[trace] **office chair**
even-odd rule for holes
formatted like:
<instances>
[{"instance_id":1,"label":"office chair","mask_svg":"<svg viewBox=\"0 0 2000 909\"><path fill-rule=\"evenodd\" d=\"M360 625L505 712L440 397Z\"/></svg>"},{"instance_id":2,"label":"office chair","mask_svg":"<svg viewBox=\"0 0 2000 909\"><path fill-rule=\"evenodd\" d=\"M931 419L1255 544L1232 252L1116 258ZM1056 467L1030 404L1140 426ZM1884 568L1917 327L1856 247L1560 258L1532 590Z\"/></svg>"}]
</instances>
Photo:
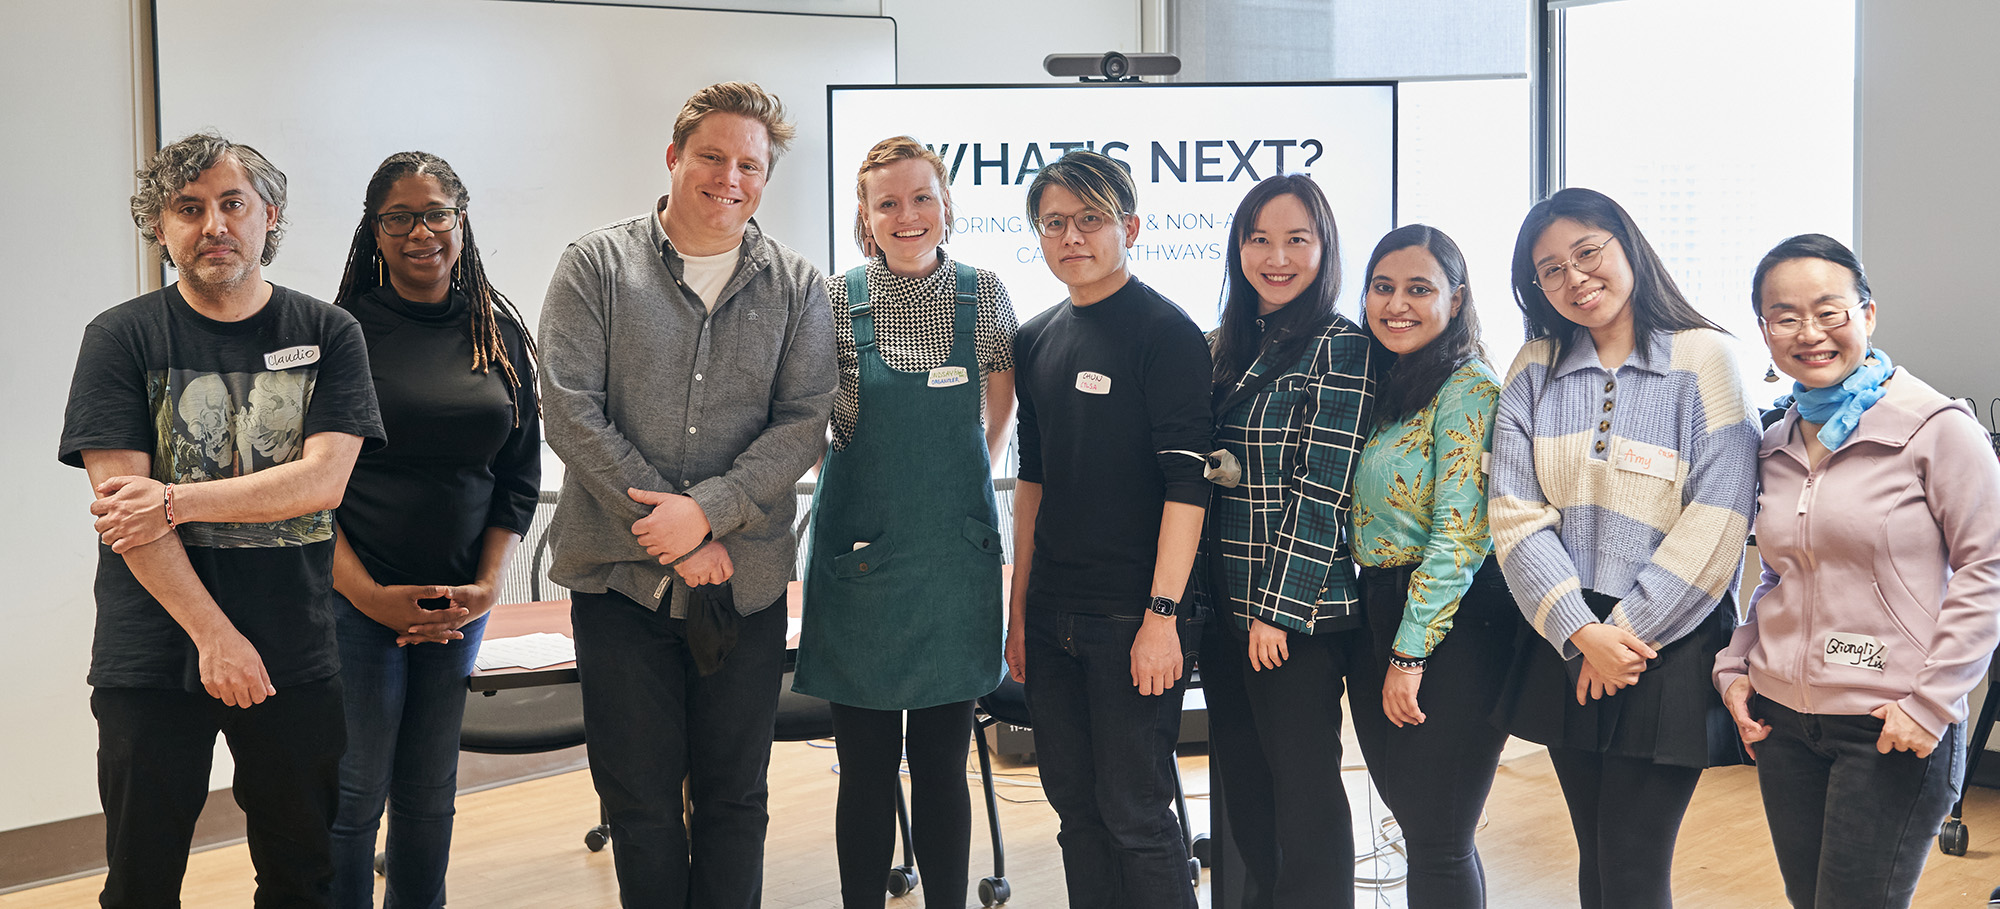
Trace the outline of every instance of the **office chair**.
<instances>
[{"instance_id":1,"label":"office chair","mask_svg":"<svg viewBox=\"0 0 2000 909\"><path fill-rule=\"evenodd\" d=\"M580 683L481 692L469 692L461 733L461 750L492 754L531 754L585 745ZM542 490L524 543L503 573L499 600L502 604L568 599L569 590L549 580L546 573L550 557L550 524L560 499L557 490ZM586 833L584 843L591 852L601 851L609 841L608 820L600 809L600 822Z\"/></svg>"},{"instance_id":2,"label":"office chair","mask_svg":"<svg viewBox=\"0 0 2000 909\"><path fill-rule=\"evenodd\" d=\"M1947 818L1943 823L1937 838L1940 850L1947 855L1965 856L1970 832L1963 822L1964 789L1970 785L1987 746L1993 722L1996 703L2000 703L2000 681L1989 680L1987 691L1972 730L1965 772L1965 783ZM1994 891L1994 903L2000 903L2000 888Z\"/></svg>"}]
</instances>

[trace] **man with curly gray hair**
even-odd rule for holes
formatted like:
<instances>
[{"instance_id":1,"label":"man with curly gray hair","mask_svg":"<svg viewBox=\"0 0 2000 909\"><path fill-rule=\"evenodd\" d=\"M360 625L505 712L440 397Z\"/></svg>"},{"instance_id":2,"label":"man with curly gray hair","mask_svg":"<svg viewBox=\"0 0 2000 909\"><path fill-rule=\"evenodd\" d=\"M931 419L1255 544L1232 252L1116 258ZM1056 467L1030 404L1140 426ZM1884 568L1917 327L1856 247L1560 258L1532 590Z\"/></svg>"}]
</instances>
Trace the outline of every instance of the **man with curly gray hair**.
<instances>
[{"instance_id":1,"label":"man with curly gray hair","mask_svg":"<svg viewBox=\"0 0 2000 909\"><path fill-rule=\"evenodd\" d=\"M334 507L340 502L357 452L384 438L361 330L348 313L262 279L282 232L286 177L253 149L202 133L164 147L140 172L130 211L142 233L178 271L179 281L106 311L86 327L68 402L59 458L89 471L97 533L96 622L88 681L100 733L97 768L108 835L104 906L177 905L194 824L203 806L216 734L226 737L236 767L232 793L243 810L257 881L256 905L331 906L331 828L345 725L330 602Z\"/></svg>"}]
</instances>

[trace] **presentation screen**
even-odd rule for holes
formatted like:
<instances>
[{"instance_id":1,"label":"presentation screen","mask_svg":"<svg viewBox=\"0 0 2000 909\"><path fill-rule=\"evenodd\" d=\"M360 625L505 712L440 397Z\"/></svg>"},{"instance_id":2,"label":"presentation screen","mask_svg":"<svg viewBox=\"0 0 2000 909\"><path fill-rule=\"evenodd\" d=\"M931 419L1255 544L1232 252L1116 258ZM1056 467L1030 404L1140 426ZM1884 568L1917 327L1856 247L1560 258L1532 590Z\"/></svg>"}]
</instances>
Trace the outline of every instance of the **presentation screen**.
<instances>
[{"instance_id":1,"label":"presentation screen","mask_svg":"<svg viewBox=\"0 0 2000 909\"><path fill-rule=\"evenodd\" d=\"M1260 179L1281 173L1309 174L1327 194L1338 225L1344 276L1341 311L1357 314L1362 268L1376 240L1395 225L1396 86L1380 82L1201 85L1157 84L1093 84L1030 86L829 86L830 256L838 273L865 261L853 239L855 175L870 146L887 137L908 134L939 153L950 173L954 215L948 251L957 260L992 270L1004 281L1021 320L1061 302L1067 293L1044 264L1040 242L1025 209L1025 191L1043 165L1073 150L1100 151L1126 164L1136 181L1141 228L1129 253L1132 273L1176 302L1204 329L1216 325L1233 210Z\"/></svg>"}]
</instances>

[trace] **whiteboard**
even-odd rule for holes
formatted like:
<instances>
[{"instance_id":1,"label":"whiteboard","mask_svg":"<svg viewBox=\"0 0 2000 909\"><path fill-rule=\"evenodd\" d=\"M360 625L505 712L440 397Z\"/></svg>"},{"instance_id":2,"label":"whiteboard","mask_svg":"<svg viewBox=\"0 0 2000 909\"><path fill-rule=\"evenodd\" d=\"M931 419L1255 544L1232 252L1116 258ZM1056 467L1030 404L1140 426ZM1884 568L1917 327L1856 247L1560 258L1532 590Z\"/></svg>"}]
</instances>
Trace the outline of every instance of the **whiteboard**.
<instances>
[{"instance_id":1,"label":"whiteboard","mask_svg":"<svg viewBox=\"0 0 2000 909\"><path fill-rule=\"evenodd\" d=\"M895 82L895 24L886 18L710 11L503 0L331 0L247 4L238 0L154 0L159 133L165 143L207 128L259 150L289 176L288 232L267 279L328 300L337 287L370 176L383 157L412 148L442 155L460 173L470 193L469 216L492 282L535 324L554 265L567 244L590 229L646 212L669 187L664 155L680 105L698 88L723 80L755 81L781 97L799 130L789 153L776 164L756 220L772 236L820 261L828 228L827 85Z\"/></svg>"}]
</instances>

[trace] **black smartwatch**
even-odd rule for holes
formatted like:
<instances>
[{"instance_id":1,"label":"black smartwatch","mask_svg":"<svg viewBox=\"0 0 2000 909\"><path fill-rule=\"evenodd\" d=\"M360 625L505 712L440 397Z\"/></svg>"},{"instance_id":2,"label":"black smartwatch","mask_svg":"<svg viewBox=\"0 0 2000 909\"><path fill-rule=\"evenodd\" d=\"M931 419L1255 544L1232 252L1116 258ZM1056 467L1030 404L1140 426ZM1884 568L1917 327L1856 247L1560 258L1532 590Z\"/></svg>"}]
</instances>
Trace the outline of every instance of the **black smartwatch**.
<instances>
[{"instance_id":1,"label":"black smartwatch","mask_svg":"<svg viewBox=\"0 0 2000 909\"><path fill-rule=\"evenodd\" d=\"M1177 614L1179 604L1171 598L1163 596L1154 596L1149 605L1150 611L1161 616L1172 617Z\"/></svg>"}]
</instances>

